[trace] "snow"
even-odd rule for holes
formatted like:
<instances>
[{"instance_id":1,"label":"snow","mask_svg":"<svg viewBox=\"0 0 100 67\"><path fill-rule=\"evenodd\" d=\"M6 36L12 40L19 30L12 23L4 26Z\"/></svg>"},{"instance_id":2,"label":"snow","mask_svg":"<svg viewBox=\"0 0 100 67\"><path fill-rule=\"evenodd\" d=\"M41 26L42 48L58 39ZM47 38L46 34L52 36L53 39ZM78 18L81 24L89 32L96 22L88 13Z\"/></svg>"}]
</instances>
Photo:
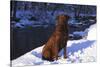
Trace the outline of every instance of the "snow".
<instances>
[{"instance_id":1,"label":"snow","mask_svg":"<svg viewBox=\"0 0 100 67\"><path fill-rule=\"evenodd\" d=\"M29 21L28 19L24 18L22 19L14 25L15 29L17 27L22 28L29 27L27 26L34 27L38 27L41 26L39 27L43 26L42 24L44 23L42 23L38 21ZM44 24L44 28L45 27L48 27L46 26Z\"/></svg>"},{"instance_id":2,"label":"snow","mask_svg":"<svg viewBox=\"0 0 100 67\"><path fill-rule=\"evenodd\" d=\"M74 25L81 24L77 22L79 21L75 20L75 18L70 19L68 22L70 25L73 25L76 24Z\"/></svg>"},{"instance_id":3,"label":"snow","mask_svg":"<svg viewBox=\"0 0 100 67\"><path fill-rule=\"evenodd\" d=\"M41 59L42 54L41 56L42 48L45 46L41 46L33 50L18 58L14 60L12 60L12 66L21 66L30 65L34 65L49 64L61 64L68 63L66 64L73 63L82 63L91 62L95 62L96 60L96 24L93 25L89 27L91 28L87 29L88 31L86 39L82 38L84 39L76 40L69 40L67 44L67 48L66 46L67 50L67 54L68 58L66 59L63 58L63 50L60 50L62 51L58 54L62 57L58 57L60 58L56 61L51 62L44 60Z\"/></svg>"},{"instance_id":4,"label":"snow","mask_svg":"<svg viewBox=\"0 0 100 67\"><path fill-rule=\"evenodd\" d=\"M21 18L19 19L26 18L30 19L32 16L32 12L28 10L24 11L25 10L17 10L16 13L16 18Z\"/></svg>"},{"instance_id":5,"label":"snow","mask_svg":"<svg viewBox=\"0 0 100 67\"><path fill-rule=\"evenodd\" d=\"M23 28L26 26L30 26L33 25L33 21L29 21L28 19L24 18L22 19L17 23L16 23L14 27L18 27Z\"/></svg>"},{"instance_id":6,"label":"snow","mask_svg":"<svg viewBox=\"0 0 100 67\"><path fill-rule=\"evenodd\" d=\"M75 35L78 35L83 37L87 35L87 32L85 31L78 31L80 32L77 31L72 33Z\"/></svg>"},{"instance_id":7,"label":"snow","mask_svg":"<svg viewBox=\"0 0 100 67\"><path fill-rule=\"evenodd\" d=\"M87 38L89 40L96 40L96 27L95 29L96 25L92 25L89 30L90 30Z\"/></svg>"}]
</instances>

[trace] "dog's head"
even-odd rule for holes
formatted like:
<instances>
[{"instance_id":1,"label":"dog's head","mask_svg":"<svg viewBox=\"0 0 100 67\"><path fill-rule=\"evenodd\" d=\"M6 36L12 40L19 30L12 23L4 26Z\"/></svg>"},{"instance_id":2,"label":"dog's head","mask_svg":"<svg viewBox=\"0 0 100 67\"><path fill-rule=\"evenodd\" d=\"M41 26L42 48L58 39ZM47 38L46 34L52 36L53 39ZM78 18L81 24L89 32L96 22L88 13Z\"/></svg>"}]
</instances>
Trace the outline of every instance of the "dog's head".
<instances>
[{"instance_id":1,"label":"dog's head","mask_svg":"<svg viewBox=\"0 0 100 67\"><path fill-rule=\"evenodd\" d=\"M70 18L70 16L66 15L59 15L59 17L58 15L56 19L58 23L64 23L68 22L68 21Z\"/></svg>"}]
</instances>

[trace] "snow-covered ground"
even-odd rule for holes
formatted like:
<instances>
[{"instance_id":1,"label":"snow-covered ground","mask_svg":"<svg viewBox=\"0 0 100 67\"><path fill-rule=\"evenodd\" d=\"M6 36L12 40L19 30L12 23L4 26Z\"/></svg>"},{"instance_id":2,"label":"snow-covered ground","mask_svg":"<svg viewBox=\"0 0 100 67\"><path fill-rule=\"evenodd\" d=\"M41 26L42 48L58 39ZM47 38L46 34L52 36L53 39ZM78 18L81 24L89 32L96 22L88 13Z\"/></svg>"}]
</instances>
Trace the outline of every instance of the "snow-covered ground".
<instances>
[{"instance_id":1,"label":"snow-covered ground","mask_svg":"<svg viewBox=\"0 0 100 67\"><path fill-rule=\"evenodd\" d=\"M69 40L67 44L67 48L66 46L67 50L68 59L67 57L67 59L63 59L63 53L62 55L63 51L63 50L58 54L62 57L59 57L59 60L51 62L45 60L45 61L41 59L41 55L42 49L44 46L39 47L31 51L20 57L16 59L11 61L12 62L12 66L21 66L30 65L34 65L49 64L57 64L68 63L66 64L71 63L76 63L91 62L95 62L96 60L96 24L93 25L89 27L91 28L85 30L89 30L88 31L87 37L84 38L80 40Z\"/></svg>"}]
</instances>

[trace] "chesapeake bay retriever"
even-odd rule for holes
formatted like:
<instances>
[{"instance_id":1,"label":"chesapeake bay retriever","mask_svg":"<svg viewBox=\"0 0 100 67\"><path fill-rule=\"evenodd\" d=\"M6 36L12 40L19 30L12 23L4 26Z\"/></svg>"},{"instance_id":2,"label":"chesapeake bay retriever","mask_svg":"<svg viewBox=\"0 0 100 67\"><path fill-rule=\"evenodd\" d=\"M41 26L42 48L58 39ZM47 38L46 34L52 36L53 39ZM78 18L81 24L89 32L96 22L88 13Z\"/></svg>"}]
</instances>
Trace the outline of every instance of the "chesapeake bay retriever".
<instances>
[{"instance_id":1,"label":"chesapeake bay retriever","mask_svg":"<svg viewBox=\"0 0 100 67\"><path fill-rule=\"evenodd\" d=\"M68 24L69 16L67 15L60 15L56 17L58 18L57 19L55 31L53 33L43 48L42 53L42 59L45 60L51 61L58 60L58 53L62 50L60 49L64 49L64 58L67 58L66 51L66 47L68 39Z\"/></svg>"}]
</instances>

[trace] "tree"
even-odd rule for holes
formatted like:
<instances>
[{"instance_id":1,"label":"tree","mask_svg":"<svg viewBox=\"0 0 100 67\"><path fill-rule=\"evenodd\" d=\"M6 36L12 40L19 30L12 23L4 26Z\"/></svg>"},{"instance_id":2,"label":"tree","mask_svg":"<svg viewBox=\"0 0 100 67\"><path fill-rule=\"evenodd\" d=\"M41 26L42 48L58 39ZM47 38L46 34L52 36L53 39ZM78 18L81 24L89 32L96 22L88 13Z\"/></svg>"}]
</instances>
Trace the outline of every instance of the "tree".
<instances>
[{"instance_id":1,"label":"tree","mask_svg":"<svg viewBox=\"0 0 100 67\"><path fill-rule=\"evenodd\" d=\"M11 1L10 4L10 9L11 13L10 14L11 20L15 20L16 16L16 11L17 5L17 1Z\"/></svg>"}]
</instances>

